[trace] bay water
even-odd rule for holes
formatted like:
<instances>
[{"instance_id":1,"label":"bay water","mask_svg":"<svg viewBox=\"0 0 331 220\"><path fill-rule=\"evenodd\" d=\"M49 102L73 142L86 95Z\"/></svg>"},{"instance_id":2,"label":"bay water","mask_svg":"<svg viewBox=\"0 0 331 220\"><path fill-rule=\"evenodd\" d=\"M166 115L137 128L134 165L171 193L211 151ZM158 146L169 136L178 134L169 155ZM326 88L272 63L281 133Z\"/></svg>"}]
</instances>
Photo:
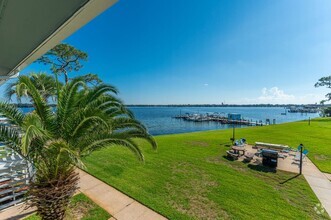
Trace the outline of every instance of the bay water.
<instances>
[{"instance_id":1,"label":"bay water","mask_svg":"<svg viewBox=\"0 0 331 220\"><path fill-rule=\"evenodd\" d=\"M305 120L309 118L314 118L319 117L319 113L287 113L286 115L282 115L286 110L282 107L128 107L134 113L135 117L143 123L149 130L150 134L155 135L183 133L208 130L233 128L233 125L222 124L218 122L195 122L172 118L177 115L189 113L190 114L210 114L217 113L221 115L227 116L228 113L236 113L241 114L242 118L253 121L253 122L262 120L265 124L266 119L270 119L271 124L275 118L276 124L296 121ZM31 108L22 108L23 112L28 112L32 110ZM236 127L244 127L246 126L236 125Z\"/></svg>"},{"instance_id":2,"label":"bay water","mask_svg":"<svg viewBox=\"0 0 331 220\"><path fill-rule=\"evenodd\" d=\"M217 113L221 115L227 116L228 113L239 113L244 119L253 121L253 122L262 120L265 124L266 119L270 119L271 124L275 118L276 124L297 121L319 117L318 113L303 114L301 113L287 113L286 115L282 115L286 110L282 107L131 107L130 109L134 112L135 116L148 128L149 132L153 135L181 133L209 130L233 128L233 125L222 124L218 122L195 122L172 118L172 117L176 115L189 113L190 114L210 114ZM243 127L245 126L236 125L236 127Z\"/></svg>"}]
</instances>

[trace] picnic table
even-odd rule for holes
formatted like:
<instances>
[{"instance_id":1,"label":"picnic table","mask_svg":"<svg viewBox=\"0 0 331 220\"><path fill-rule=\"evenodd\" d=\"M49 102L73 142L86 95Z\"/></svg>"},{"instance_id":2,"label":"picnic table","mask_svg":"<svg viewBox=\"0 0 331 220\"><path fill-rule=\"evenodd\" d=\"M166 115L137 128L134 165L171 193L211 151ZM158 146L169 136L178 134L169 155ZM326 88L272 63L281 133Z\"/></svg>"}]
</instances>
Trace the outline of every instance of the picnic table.
<instances>
[{"instance_id":1,"label":"picnic table","mask_svg":"<svg viewBox=\"0 0 331 220\"><path fill-rule=\"evenodd\" d=\"M251 152L246 152L244 156L244 161L246 162L250 162L253 158L255 154Z\"/></svg>"},{"instance_id":2,"label":"picnic table","mask_svg":"<svg viewBox=\"0 0 331 220\"><path fill-rule=\"evenodd\" d=\"M243 146L232 146L232 151L233 149L234 153L240 155L240 153L241 151L244 156L246 150L245 149Z\"/></svg>"}]
</instances>

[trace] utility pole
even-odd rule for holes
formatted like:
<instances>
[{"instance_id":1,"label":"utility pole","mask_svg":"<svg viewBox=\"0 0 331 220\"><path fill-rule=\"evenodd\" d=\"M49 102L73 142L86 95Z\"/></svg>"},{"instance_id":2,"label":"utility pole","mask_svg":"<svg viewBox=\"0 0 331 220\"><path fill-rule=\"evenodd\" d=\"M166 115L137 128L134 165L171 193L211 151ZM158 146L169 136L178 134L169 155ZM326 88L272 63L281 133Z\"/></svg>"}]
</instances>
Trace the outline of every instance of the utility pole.
<instances>
[{"instance_id":1,"label":"utility pole","mask_svg":"<svg viewBox=\"0 0 331 220\"><path fill-rule=\"evenodd\" d=\"M233 124L233 131L232 142L232 146L234 144L235 138L235 124Z\"/></svg>"}]
</instances>

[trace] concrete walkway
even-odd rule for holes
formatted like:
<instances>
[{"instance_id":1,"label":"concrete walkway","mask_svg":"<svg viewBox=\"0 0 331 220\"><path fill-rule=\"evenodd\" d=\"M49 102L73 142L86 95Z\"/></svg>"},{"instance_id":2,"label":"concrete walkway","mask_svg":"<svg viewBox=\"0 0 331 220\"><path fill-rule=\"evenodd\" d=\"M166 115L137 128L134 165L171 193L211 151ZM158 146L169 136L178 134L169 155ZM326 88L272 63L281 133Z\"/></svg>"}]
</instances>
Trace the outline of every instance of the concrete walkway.
<instances>
[{"instance_id":1,"label":"concrete walkway","mask_svg":"<svg viewBox=\"0 0 331 220\"><path fill-rule=\"evenodd\" d=\"M321 203L327 213L331 216L331 183L329 179L331 175L323 173L314 165L309 158L305 158L303 162L303 175L313 191ZM294 156L290 156L283 160L279 159L281 162L277 168L278 169L286 171L295 173L299 173L299 164L294 164L293 161Z\"/></svg>"},{"instance_id":2,"label":"concrete walkway","mask_svg":"<svg viewBox=\"0 0 331 220\"><path fill-rule=\"evenodd\" d=\"M309 158L305 158L303 162L303 175L313 191L321 203L327 213L331 216L331 183L329 179L330 178L330 174L326 174L321 172L311 161ZM293 161L294 156L290 156L283 160L281 159L278 160L281 161L280 166L276 168L278 169L283 170L290 172L299 173L299 164L294 164Z\"/></svg>"},{"instance_id":3,"label":"concrete walkway","mask_svg":"<svg viewBox=\"0 0 331 220\"><path fill-rule=\"evenodd\" d=\"M307 157L306 165L303 169L303 174L308 183L320 201L322 205L325 209L327 213L331 216L331 183L327 176L320 171Z\"/></svg>"},{"instance_id":4,"label":"concrete walkway","mask_svg":"<svg viewBox=\"0 0 331 220\"><path fill-rule=\"evenodd\" d=\"M329 173L324 173L324 176L325 174L327 178L331 181L331 174Z\"/></svg>"},{"instance_id":5,"label":"concrete walkway","mask_svg":"<svg viewBox=\"0 0 331 220\"><path fill-rule=\"evenodd\" d=\"M80 177L79 190L87 196L97 204L111 214L112 216L111 220L166 220L166 218L131 198L112 187L83 171L79 170Z\"/></svg>"},{"instance_id":6,"label":"concrete walkway","mask_svg":"<svg viewBox=\"0 0 331 220\"><path fill-rule=\"evenodd\" d=\"M0 219L3 220L18 220L23 219L32 214L35 212L35 208L30 208L26 209L26 207L24 203L17 205L1 211L0 214Z\"/></svg>"},{"instance_id":7,"label":"concrete walkway","mask_svg":"<svg viewBox=\"0 0 331 220\"><path fill-rule=\"evenodd\" d=\"M93 201L113 216L109 220L167 220L166 218L143 205L112 187L85 172L81 170L78 170L80 177L79 187L79 191L83 193L87 196ZM15 206L7 209L0 212L0 220L17 220L22 219L33 213L36 210L31 208L30 209L24 210L25 207L23 203L22 205Z\"/></svg>"}]
</instances>

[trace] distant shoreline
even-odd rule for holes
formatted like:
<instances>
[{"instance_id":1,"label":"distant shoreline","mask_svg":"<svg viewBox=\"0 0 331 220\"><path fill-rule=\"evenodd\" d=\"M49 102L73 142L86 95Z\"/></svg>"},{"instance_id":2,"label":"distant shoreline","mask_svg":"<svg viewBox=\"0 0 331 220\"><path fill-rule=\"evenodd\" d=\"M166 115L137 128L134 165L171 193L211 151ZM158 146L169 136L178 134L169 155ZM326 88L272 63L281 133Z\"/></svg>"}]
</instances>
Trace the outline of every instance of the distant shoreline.
<instances>
[{"instance_id":1,"label":"distant shoreline","mask_svg":"<svg viewBox=\"0 0 331 220\"><path fill-rule=\"evenodd\" d=\"M138 105L130 104L125 106L130 107L287 107L294 106L298 107L302 106L306 106L325 107L330 105L312 104L222 104L179 104L159 105Z\"/></svg>"},{"instance_id":2,"label":"distant shoreline","mask_svg":"<svg viewBox=\"0 0 331 220\"><path fill-rule=\"evenodd\" d=\"M140 104L128 104L127 107L284 107L297 106L295 107L305 106L326 107L331 106L331 104L322 105L320 104L176 104L160 105ZM16 107L23 108L29 108L33 107L33 105L28 103L13 103ZM51 107L56 107L56 104L50 104Z\"/></svg>"}]
</instances>

